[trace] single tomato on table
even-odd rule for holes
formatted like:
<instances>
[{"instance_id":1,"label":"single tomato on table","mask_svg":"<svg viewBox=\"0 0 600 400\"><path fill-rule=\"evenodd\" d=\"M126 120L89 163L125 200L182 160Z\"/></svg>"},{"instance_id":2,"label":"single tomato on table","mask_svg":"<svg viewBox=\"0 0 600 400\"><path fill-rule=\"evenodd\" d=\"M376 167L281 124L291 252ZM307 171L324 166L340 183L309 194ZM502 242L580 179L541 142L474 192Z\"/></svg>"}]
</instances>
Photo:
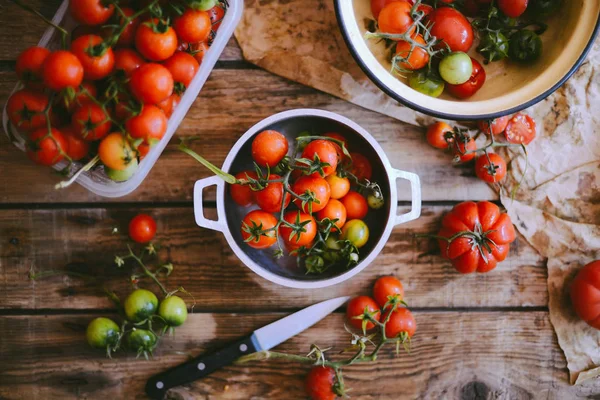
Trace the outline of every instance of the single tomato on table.
<instances>
[{"instance_id":1,"label":"single tomato on table","mask_svg":"<svg viewBox=\"0 0 600 400\"><path fill-rule=\"evenodd\" d=\"M305 388L311 400L335 400L340 393L337 393L335 389L336 381L336 375L333 368L324 366L314 366L306 377Z\"/></svg>"},{"instance_id":2,"label":"single tomato on table","mask_svg":"<svg viewBox=\"0 0 600 400\"><path fill-rule=\"evenodd\" d=\"M402 283L396 278L392 276L383 276L376 281L373 290L373 296L379 306L383 309L387 308L385 304L398 303L404 299L404 291Z\"/></svg>"},{"instance_id":3,"label":"single tomato on table","mask_svg":"<svg viewBox=\"0 0 600 400\"><path fill-rule=\"evenodd\" d=\"M536 122L528 115L520 113L516 113L509 121L504 132L506 138L509 143L526 145L531 143L536 138Z\"/></svg>"},{"instance_id":4,"label":"single tomato on table","mask_svg":"<svg viewBox=\"0 0 600 400\"><path fill-rule=\"evenodd\" d=\"M496 183L502 181L506 175L507 169L506 163L503 157L494 153L490 153L488 154L484 154L478 157L476 161L475 168L476 175L482 180L489 183Z\"/></svg>"},{"instance_id":5,"label":"single tomato on table","mask_svg":"<svg viewBox=\"0 0 600 400\"><path fill-rule=\"evenodd\" d=\"M440 149L446 149L449 147L449 143L453 141L454 134L453 128L449 124L439 121L441 122L436 122L429 127L426 134L426 138L429 144L433 147Z\"/></svg>"},{"instance_id":6,"label":"single tomato on table","mask_svg":"<svg viewBox=\"0 0 600 400\"><path fill-rule=\"evenodd\" d=\"M572 282L570 288L570 295L573 306L578 316L589 325L594 328L600 330L600 259L585 265L578 273Z\"/></svg>"},{"instance_id":7,"label":"single tomato on table","mask_svg":"<svg viewBox=\"0 0 600 400\"><path fill-rule=\"evenodd\" d=\"M147 214L138 214L130 221L129 226L129 235L131 239L138 243L142 243L142 244L150 242L155 236L157 227L156 222L153 217Z\"/></svg>"}]
</instances>

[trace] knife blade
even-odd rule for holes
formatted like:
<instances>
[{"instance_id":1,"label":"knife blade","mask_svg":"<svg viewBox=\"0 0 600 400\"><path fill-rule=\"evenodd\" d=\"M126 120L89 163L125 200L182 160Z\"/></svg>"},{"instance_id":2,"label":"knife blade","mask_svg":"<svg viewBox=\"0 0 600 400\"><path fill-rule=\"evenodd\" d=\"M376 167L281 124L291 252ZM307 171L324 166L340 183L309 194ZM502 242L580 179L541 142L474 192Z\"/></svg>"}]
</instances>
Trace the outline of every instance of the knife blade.
<instances>
[{"instance_id":1,"label":"knife blade","mask_svg":"<svg viewBox=\"0 0 600 400\"><path fill-rule=\"evenodd\" d=\"M254 331L251 335L237 341L217 351L205 354L151 377L148 381L145 388L147 395L154 399L162 399L168 389L200 379L221 368L231 364L241 356L255 352L269 350L312 326L348 301L350 297L339 297L315 304Z\"/></svg>"}]
</instances>

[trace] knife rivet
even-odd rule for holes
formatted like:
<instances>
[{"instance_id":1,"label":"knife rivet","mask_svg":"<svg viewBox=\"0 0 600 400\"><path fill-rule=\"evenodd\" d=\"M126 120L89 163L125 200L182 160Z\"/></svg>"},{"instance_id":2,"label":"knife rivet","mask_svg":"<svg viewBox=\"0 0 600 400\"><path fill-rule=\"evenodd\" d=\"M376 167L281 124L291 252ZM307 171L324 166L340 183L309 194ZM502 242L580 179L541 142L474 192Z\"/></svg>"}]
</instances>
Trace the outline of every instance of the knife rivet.
<instances>
[{"instance_id":1,"label":"knife rivet","mask_svg":"<svg viewBox=\"0 0 600 400\"><path fill-rule=\"evenodd\" d=\"M156 384L156 386L159 390L160 389L164 388L164 383L162 381L158 381Z\"/></svg>"},{"instance_id":2,"label":"knife rivet","mask_svg":"<svg viewBox=\"0 0 600 400\"><path fill-rule=\"evenodd\" d=\"M202 371L203 370L207 367L206 366L204 363L199 363L197 366L198 369Z\"/></svg>"},{"instance_id":3,"label":"knife rivet","mask_svg":"<svg viewBox=\"0 0 600 400\"><path fill-rule=\"evenodd\" d=\"M241 350L239 351L245 352L249 349L248 348L246 344L241 344L239 348Z\"/></svg>"}]
</instances>

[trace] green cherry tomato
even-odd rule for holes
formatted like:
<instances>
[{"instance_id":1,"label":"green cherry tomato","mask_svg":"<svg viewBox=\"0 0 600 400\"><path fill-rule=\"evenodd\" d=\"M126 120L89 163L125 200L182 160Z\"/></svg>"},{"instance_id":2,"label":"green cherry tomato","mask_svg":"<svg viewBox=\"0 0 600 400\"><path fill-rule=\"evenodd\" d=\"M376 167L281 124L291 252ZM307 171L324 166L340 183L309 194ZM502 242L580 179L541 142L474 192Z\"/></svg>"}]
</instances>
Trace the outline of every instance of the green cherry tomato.
<instances>
[{"instance_id":1,"label":"green cherry tomato","mask_svg":"<svg viewBox=\"0 0 600 400\"><path fill-rule=\"evenodd\" d=\"M498 31L488 31L482 36L477 50L487 61L492 62L502 60L508 56L509 46L509 40L505 35Z\"/></svg>"},{"instance_id":2,"label":"green cherry tomato","mask_svg":"<svg viewBox=\"0 0 600 400\"><path fill-rule=\"evenodd\" d=\"M180 297L176 296L170 296L162 301L159 306L158 313L166 322L170 326L180 326L186 321L188 313L186 304Z\"/></svg>"},{"instance_id":3,"label":"green cherry tomato","mask_svg":"<svg viewBox=\"0 0 600 400\"><path fill-rule=\"evenodd\" d=\"M108 177L112 180L116 182L120 182L129 180L138 169L138 162L136 158L134 158L127 167L127 168L123 170L119 170L111 169L105 166L105 172Z\"/></svg>"},{"instance_id":4,"label":"green cherry tomato","mask_svg":"<svg viewBox=\"0 0 600 400\"><path fill-rule=\"evenodd\" d=\"M509 43L509 55L512 60L523 62L531 62L536 60L541 56L542 48L542 42L540 37L533 31L525 29L525 30L518 31L511 35Z\"/></svg>"},{"instance_id":5,"label":"green cherry tomato","mask_svg":"<svg viewBox=\"0 0 600 400\"><path fill-rule=\"evenodd\" d=\"M218 4L218 0L194 0L188 3L189 7L190 7L196 10L207 11L214 7Z\"/></svg>"},{"instance_id":6,"label":"green cherry tomato","mask_svg":"<svg viewBox=\"0 0 600 400\"><path fill-rule=\"evenodd\" d=\"M442 93L444 89L445 85L443 81L440 77L433 73L430 73L425 69L410 73L408 80L409 86L413 89L419 92L432 97L439 97Z\"/></svg>"},{"instance_id":7,"label":"green cherry tomato","mask_svg":"<svg viewBox=\"0 0 600 400\"><path fill-rule=\"evenodd\" d=\"M151 331L143 329L134 328L134 330L129 334L128 339L128 346L130 349L139 353L146 352L151 352L156 346L157 342L157 338L155 334Z\"/></svg>"},{"instance_id":8,"label":"green cherry tomato","mask_svg":"<svg viewBox=\"0 0 600 400\"><path fill-rule=\"evenodd\" d=\"M158 300L154 293L144 289L137 289L127 297L124 303L124 308L127 319L133 322L139 322L145 320L156 313L158 306Z\"/></svg>"},{"instance_id":9,"label":"green cherry tomato","mask_svg":"<svg viewBox=\"0 0 600 400\"><path fill-rule=\"evenodd\" d=\"M90 322L86 331L86 338L89 345L94 348L105 348L108 346L114 346L118 339L120 332L120 328L115 322L110 319L102 317L99 317Z\"/></svg>"},{"instance_id":10,"label":"green cherry tomato","mask_svg":"<svg viewBox=\"0 0 600 400\"><path fill-rule=\"evenodd\" d=\"M367 196L367 202L370 208L376 210L382 208L385 203L384 199L380 192L378 192L375 194L372 193Z\"/></svg>"},{"instance_id":11,"label":"green cherry tomato","mask_svg":"<svg viewBox=\"0 0 600 400\"><path fill-rule=\"evenodd\" d=\"M472 74L472 62L469 56L463 52L454 52L443 57L439 65L439 72L442 79L448 83L455 85L463 84L469 80Z\"/></svg>"},{"instance_id":12,"label":"green cherry tomato","mask_svg":"<svg viewBox=\"0 0 600 400\"><path fill-rule=\"evenodd\" d=\"M534 16L538 18L541 17L547 17L556 13L560 8L562 4L562 0L531 0L527 8L527 13L533 17Z\"/></svg>"},{"instance_id":13,"label":"green cherry tomato","mask_svg":"<svg viewBox=\"0 0 600 400\"><path fill-rule=\"evenodd\" d=\"M331 233L328 237L325 242L325 245L328 249L333 250L341 250L341 247L339 243L339 238L337 234L336 234Z\"/></svg>"},{"instance_id":14,"label":"green cherry tomato","mask_svg":"<svg viewBox=\"0 0 600 400\"><path fill-rule=\"evenodd\" d=\"M356 248L360 248L364 246L367 242L369 238L369 230L366 224L362 220L354 219L346 223L342 229L342 240L349 240Z\"/></svg>"}]
</instances>

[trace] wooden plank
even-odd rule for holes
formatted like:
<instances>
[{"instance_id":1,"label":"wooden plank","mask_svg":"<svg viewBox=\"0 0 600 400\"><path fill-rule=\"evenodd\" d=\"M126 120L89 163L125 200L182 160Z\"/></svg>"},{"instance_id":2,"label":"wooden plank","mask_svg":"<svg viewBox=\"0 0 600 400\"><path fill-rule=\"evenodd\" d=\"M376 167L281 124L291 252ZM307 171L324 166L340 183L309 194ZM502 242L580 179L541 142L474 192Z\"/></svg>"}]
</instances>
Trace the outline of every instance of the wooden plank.
<instances>
[{"instance_id":1,"label":"wooden plank","mask_svg":"<svg viewBox=\"0 0 600 400\"><path fill-rule=\"evenodd\" d=\"M215 70L178 130L176 136L167 148L142 185L131 195L118 199L103 199L91 194L77 185L62 191L55 191L52 186L59 180L46 168L34 165L3 137L0 141L0 170L6 178L0 182L0 203L22 203L116 201L151 201L156 202L191 201L194 181L209 176L208 171L191 158L177 150L178 136L202 135L202 139L194 147L213 163L220 165L238 138L255 123L277 112L297 108L318 108L336 112L357 122L372 134L380 143L394 167L418 173L422 180L423 199L433 201L495 199L497 194L484 183L475 177L472 165L453 167L450 155L436 150L427 145L421 130L377 113L369 111L309 88L293 83L260 70ZM10 73L0 73L0 102L7 98L13 79ZM410 189L402 183L399 189L399 200L410 200Z\"/></svg>"},{"instance_id":2,"label":"wooden plank","mask_svg":"<svg viewBox=\"0 0 600 400\"><path fill-rule=\"evenodd\" d=\"M3 2L0 14L0 61L10 61L15 60L20 52L29 46L36 45L47 28L46 24L36 16L22 9L10 1ZM46 17L52 19L63 0L28 0L26 3L42 13ZM232 37L220 58L221 61L238 61L242 60L241 50L233 37Z\"/></svg>"},{"instance_id":3,"label":"wooden plank","mask_svg":"<svg viewBox=\"0 0 600 400\"><path fill-rule=\"evenodd\" d=\"M162 246L161 256L176 265L167 285L173 289L182 285L199 299L197 306L198 311L232 310L236 311L294 309L335 296L368 293L377 276L395 274L405 283L408 303L414 307L490 307L547 306L546 270L544 260L520 237L512 247L508 259L491 273L461 276L441 257L434 241L414 239L415 234L437 232L442 213L450 210L448 206L425 207L419 220L395 229L387 245L371 266L347 282L322 290L297 290L277 286L255 274L241 263L228 246L222 234L196 227L191 207L140 210L136 208L53 210L0 210L0 308L27 309L88 309L113 307L102 291L105 286L124 296L129 292L128 271L120 271L114 264L114 254L126 254L126 241L121 235L110 235L112 227L118 226L125 230L129 219L138 212L149 212L158 222L157 240ZM26 278L30 268L37 272L66 269L103 278L100 284L62 275L31 282ZM215 217L215 210L208 210L209 217ZM152 287L149 281L142 286Z\"/></svg>"},{"instance_id":4,"label":"wooden plank","mask_svg":"<svg viewBox=\"0 0 600 400\"><path fill-rule=\"evenodd\" d=\"M449 312L416 312L418 330L413 340L411 353L396 356L391 348L384 349L377 362L349 367L345 369L346 385L352 388L352 399L482 398L507 399L561 399L583 397L599 391L598 380L575 388L568 385L565 360L559 348L546 312L489 312L471 313ZM175 337L166 338L151 361L135 360L134 356L117 355L113 360L104 359L102 352L89 349L84 342L85 325L95 316L89 315L67 316L17 316L0 318L0 352L3 356L3 367L0 371L0 397L4 399L143 398L143 387L147 378L194 355L223 345L279 318L283 314L249 315L221 314L194 314L176 333ZM309 367L282 361L264 361L245 365L228 367L204 379L172 391L172 398L190 399L205 398L234 399L264 398L275 399L304 399L303 379ZM311 342L325 347L333 346L332 355L349 345L348 335L343 331L343 314L334 314L280 346L277 350L297 354L307 354Z\"/></svg>"}]
</instances>

